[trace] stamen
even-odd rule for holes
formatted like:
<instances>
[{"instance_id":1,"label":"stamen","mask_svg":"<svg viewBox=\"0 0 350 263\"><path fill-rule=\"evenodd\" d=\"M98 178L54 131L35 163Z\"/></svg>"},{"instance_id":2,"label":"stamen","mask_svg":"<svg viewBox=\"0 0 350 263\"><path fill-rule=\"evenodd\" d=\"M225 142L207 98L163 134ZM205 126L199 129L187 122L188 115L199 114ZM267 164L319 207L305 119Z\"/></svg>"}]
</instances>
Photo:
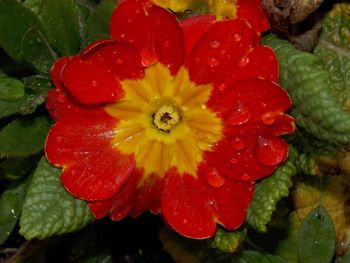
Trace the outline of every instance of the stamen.
<instances>
[{"instance_id":1,"label":"stamen","mask_svg":"<svg viewBox=\"0 0 350 263\"><path fill-rule=\"evenodd\" d=\"M179 111L177 107L173 105L169 104L165 104L158 109L158 111L153 114L153 122L157 129L161 131L168 132L175 126L180 123L181 119L181 116Z\"/></svg>"}]
</instances>

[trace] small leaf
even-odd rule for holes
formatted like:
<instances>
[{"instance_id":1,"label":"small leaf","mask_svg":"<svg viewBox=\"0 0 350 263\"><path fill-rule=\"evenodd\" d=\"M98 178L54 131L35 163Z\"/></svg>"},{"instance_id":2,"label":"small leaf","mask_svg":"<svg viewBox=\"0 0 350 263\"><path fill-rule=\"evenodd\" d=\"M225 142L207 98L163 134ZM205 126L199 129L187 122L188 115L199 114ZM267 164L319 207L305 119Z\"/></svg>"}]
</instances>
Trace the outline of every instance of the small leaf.
<instances>
[{"instance_id":1,"label":"small leaf","mask_svg":"<svg viewBox=\"0 0 350 263\"><path fill-rule=\"evenodd\" d=\"M44 156L38 166L35 172L23 205L23 211L20 220L20 233L27 239L37 238L41 239L60 234L76 231L82 228L92 221L92 216L85 201L77 199L69 194L62 186L60 180L60 176L61 170L51 166Z\"/></svg>"},{"instance_id":2,"label":"small leaf","mask_svg":"<svg viewBox=\"0 0 350 263\"><path fill-rule=\"evenodd\" d=\"M211 239L209 239L206 241L209 247L219 250L226 253L234 253L238 248L239 247L246 236L246 229L233 231L226 231L221 229L217 229L215 236Z\"/></svg>"},{"instance_id":3,"label":"small leaf","mask_svg":"<svg viewBox=\"0 0 350 263\"><path fill-rule=\"evenodd\" d=\"M14 183L10 184L10 186L5 190L1 196L0 201L0 245L3 244L11 233L16 223L22 208L23 201L24 201L26 186L26 181L15 181Z\"/></svg>"},{"instance_id":4,"label":"small leaf","mask_svg":"<svg viewBox=\"0 0 350 263\"><path fill-rule=\"evenodd\" d=\"M38 152L43 149L47 133L48 133L50 126L49 120L44 116L37 117L32 117L13 121L3 129L0 133L0 155L4 156L13 157L27 156Z\"/></svg>"},{"instance_id":5,"label":"small leaf","mask_svg":"<svg viewBox=\"0 0 350 263\"><path fill-rule=\"evenodd\" d=\"M0 169L6 178L12 180L16 180L21 178L26 175L31 168L35 165L37 161L37 157L35 155L34 157L30 157L21 159L6 159L1 162L0 163Z\"/></svg>"},{"instance_id":6,"label":"small leaf","mask_svg":"<svg viewBox=\"0 0 350 263\"><path fill-rule=\"evenodd\" d=\"M304 220L301 226L299 234L299 240L298 244L299 256L300 263L330 263L334 255L335 249L335 232L332 220L327 212L321 204L313 210L311 212Z\"/></svg>"},{"instance_id":7,"label":"small leaf","mask_svg":"<svg viewBox=\"0 0 350 263\"><path fill-rule=\"evenodd\" d=\"M49 73L53 63L57 58L57 56L52 49L48 41L43 33L39 31L36 27L32 27L27 31L22 40L22 52L24 57L26 61L30 62L38 71L45 73Z\"/></svg>"},{"instance_id":8,"label":"small leaf","mask_svg":"<svg viewBox=\"0 0 350 263\"><path fill-rule=\"evenodd\" d=\"M40 18L46 31L49 41L58 52L62 55L71 55L75 54L79 50L80 44L80 39L78 19L76 8L74 2L71 0L43 0L42 5L42 9L40 14Z\"/></svg>"},{"instance_id":9,"label":"small leaf","mask_svg":"<svg viewBox=\"0 0 350 263\"><path fill-rule=\"evenodd\" d=\"M271 217L276 208L277 203L284 197L287 197L289 194L289 189L292 185L292 181L291 179L297 172L295 165L295 161L297 157L297 153L294 148L290 147L288 160L277 169L274 174L256 184L254 192L254 196L252 201L247 211L247 218L246 220L248 224L257 230L261 232L267 232L267 225L271 219Z\"/></svg>"},{"instance_id":10,"label":"small leaf","mask_svg":"<svg viewBox=\"0 0 350 263\"><path fill-rule=\"evenodd\" d=\"M0 100L5 101L10 101L17 100L23 97L24 95L24 83L19 80L12 78L0 77Z\"/></svg>"},{"instance_id":11,"label":"small leaf","mask_svg":"<svg viewBox=\"0 0 350 263\"><path fill-rule=\"evenodd\" d=\"M91 15L87 22L87 25L86 40L84 41L85 45L89 44L94 41L99 39L106 38L110 38L109 31L110 23L110 19L113 11L117 4L117 1L113 0L106 0L101 2L96 8Z\"/></svg>"},{"instance_id":12,"label":"small leaf","mask_svg":"<svg viewBox=\"0 0 350 263\"><path fill-rule=\"evenodd\" d=\"M28 30L30 28L34 26L41 30L42 30L42 26L39 20L33 12L24 6L21 2L14 0L0 0L0 45L13 59L18 61L22 59L21 45L23 36Z\"/></svg>"}]
</instances>

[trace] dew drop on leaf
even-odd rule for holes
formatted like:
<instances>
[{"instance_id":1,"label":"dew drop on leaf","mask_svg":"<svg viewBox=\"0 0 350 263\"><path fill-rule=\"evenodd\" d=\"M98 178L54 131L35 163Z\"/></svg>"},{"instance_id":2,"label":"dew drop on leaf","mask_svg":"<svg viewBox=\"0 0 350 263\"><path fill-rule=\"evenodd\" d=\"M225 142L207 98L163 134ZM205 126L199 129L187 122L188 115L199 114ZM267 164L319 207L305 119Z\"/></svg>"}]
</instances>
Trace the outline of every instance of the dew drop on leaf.
<instances>
[{"instance_id":1,"label":"dew drop on leaf","mask_svg":"<svg viewBox=\"0 0 350 263\"><path fill-rule=\"evenodd\" d=\"M271 136L259 136L256 142L254 149L254 156L258 162L259 161L262 164L266 166L273 166L278 164L284 161L287 155L288 149L287 143L283 140L277 137Z\"/></svg>"},{"instance_id":2,"label":"dew drop on leaf","mask_svg":"<svg viewBox=\"0 0 350 263\"><path fill-rule=\"evenodd\" d=\"M225 180L226 179L222 176L220 174L216 168L214 167L210 167L207 171L206 177L209 184L214 187L220 187L224 184Z\"/></svg>"},{"instance_id":3,"label":"dew drop on leaf","mask_svg":"<svg viewBox=\"0 0 350 263\"><path fill-rule=\"evenodd\" d=\"M238 102L235 108L230 112L226 118L226 121L228 125L241 125L248 122L250 120L251 116L251 114L249 110L243 103L239 102Z\"/></svg>"}]
</instances>

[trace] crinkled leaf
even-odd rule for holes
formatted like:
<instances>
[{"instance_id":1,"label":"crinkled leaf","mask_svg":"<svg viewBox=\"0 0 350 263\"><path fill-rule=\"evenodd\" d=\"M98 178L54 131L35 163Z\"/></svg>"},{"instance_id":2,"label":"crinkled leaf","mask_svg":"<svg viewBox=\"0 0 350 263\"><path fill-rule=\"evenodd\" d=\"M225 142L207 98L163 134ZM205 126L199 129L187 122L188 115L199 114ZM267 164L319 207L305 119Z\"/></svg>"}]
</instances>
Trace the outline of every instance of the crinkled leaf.
<instances>
[{"instance_id":1,"label":"crinkled leaf","mask_svg":"<svg viewBox=\"0 0 350 263\"><path fill-rule=\"evenodd\" d=\"M77 12L76 7L73 0L42 0L42 8L39 16L42 22L47 34L49 41L56 50L62 55L71 55L75 54L79 50L80 44L79 24Z\"/></svg>"},{"instance_id":2,"label":"crinkled leaf","mask_svg":"<svg viewBox=\"0 0 350 263\"><path fill-rule=\"evenodd\" d=\"M295 162L297 157L297 151L292 147L290 147L288 160L277 169L272 175L258 183L257 183L255 187L253 199L247 211L247 216L246 220L249 225L257 230L261 232L267 232L267 225L271 219L272 214L276 209L276 205L283 197L287 197L289 194L289 189L292 185L292 181L291 178L296 174L297 170L295 166Z\"/></svg>"},{"instance_id":3,"label":"crinkled leaf","mask_svg":"<svg viewBox=\"0 0 350 263\"><path fill-rule=\"evenodd\" d=\"M37 153L43 149L46 137L50 127L50 123L47 117L43 116L32 116L28 118L15 120L1 130L0 135L0 155L10 157L17 157L26 156Z\"/></svg>"},{"instance_id":4,"label":"crinkled leaf","mask_svg":"<svg viewBox=\"0 0 350 263\"><path fill-rule=\"evenodd\" d=\"M222 251L222 252L231 253L235 252L239 246L240 246L246 235L246 230L226 231L221 229L217 229L215 236L213 238L206 241L209 247Z\"/></svg>"},{"instance_id":5,"label":"crinkled leaf","mask_svg":"<svg viewBox=\"0 0 350 263\"><path fill-rule=\"evenodd\" d=\"M49 73L53 63L57 58L57 56L52 49L45 35L41 32L35 27L31 27L25 34L22 40L22 52L24 57L26 61L30 62L38 71L45 73Z\"/></svg>"},{"instance_id":6,"label":"crinkled leaf","mask_svg":"<svg viewBox=\"0 0 350 263\"><path fill-rule=\"evenodd\" d=\"M23 97L24 95L24 83L19 80L12 78L0 77L0 100L3 101L12 101L17 100Z\"/></svg>"},{"instance_id":7,"label":"crinkled leaf","mask_svg":"<svg viewBox=\"0 0 350 263\"><path fill-rule=\"evenodd\" d=\"M22 115L26 115L30 114L34 112L38 106L45 102L47 94L47 90L52 87L51 80L47 77L42 76L38 75L31 76L23 79L25 86L25 92L24 96L20 99L15 101L0 101L0 118L6 117L17 113Z\"/></svg>"},{"instance_id":8,"label":"crinkled leaf","mask_svg":"<svg viewBox=\"0 0 350 263\"><path fill-rule=\"evenodd\" d=\"M299 238L298 247L300 263L328 263L332 260L335 250L335 232L331 218L323 206L319 206L310 212L310 213L304 220L301 226L299 234Z\"/></svg>"},{"instance_id":9,"label":"crinkled leaf","mask_svg":"<svg viewBox=\"0 0 350 263\"><path fill-rule=\"evenodd\" d=\"M110 20L112 12L116 6L117 5L117 1L113 0L105 0L100 3L93 12L87 22L87 24L85 44L86 45L96 40L104 38L110 38L109 34Z\"/></svg>"},{"instance_id":10,"label":"crinkled leaf","mask_svg":"<svg viewBox=\"0 0 350 263\"><path fill-rule=\"evenodd\" d=\"M280 83L285 87L292 98L294 107L291 114L296 118L298 126L302 127L308 132L320 140L325 140L331 143L338 144L345 144L350 143L350 113L344 110L342 105L334 96L331 89L329 72L324 69L321 61L313 54L302 52L294 48L289 42L279 39L274 36L270 35L262 41L273 48L279 60L280 72Z\"/></svg>"},{"instance_id":11,"label":"crinkled leaf","mask_svg":"<svg viewBox=\"0 0 350 263\"><path fill-rule=\"evenodd\" d=\"M86 202L75 198L66 191L62 186L60 182L60 176L61 170L56 168L52 167L44 157L40 162L35 172L23 205L23 210L20 219L20 233L27 239L37 238L41 239L60 234L76 231L82 228L92 221L92 216Z\"/></svg>"},{"instance_id":12,"label":"crinkled leaf","mask_svg":"<svg viewBox=\"0 0 350 263\"><path fill-rule=\"evenodd\" d=\"M13 159L5 159L0 162L0 170L4 176L8 179L12 180L16 180L21 178L25 176L31 168L35 165L37 161L37 157L36 156L32 156L27 158Z\"/></svg>"},{"instance_id":13,"label":"crinkled leaf","mask_svg":"<svg viewBox=\"0 0 350 263\"><path fill-rule=\"evenodd\" d=\"M14 0L0 0L0 45L13 59L18 60L22 60L22 39L26 32L32 27L36 27L40 30L42 30L42 25L36 15L30 10L24 6L21 2Z\"/></svg>"},{"instance_id":14,"label":"crinkled leaf","mask_svg":"<svg viewBox=\"0 0 350 263\"><path fill-rule=\"evenodd\" d=\"M26 188L27 186L26 181L16 181L11 184L2 194L0 200L0 245L3 244L11 233L16 223L20 213L22 209L22 205L24 200Z\"/></svg>"}]
</instances>

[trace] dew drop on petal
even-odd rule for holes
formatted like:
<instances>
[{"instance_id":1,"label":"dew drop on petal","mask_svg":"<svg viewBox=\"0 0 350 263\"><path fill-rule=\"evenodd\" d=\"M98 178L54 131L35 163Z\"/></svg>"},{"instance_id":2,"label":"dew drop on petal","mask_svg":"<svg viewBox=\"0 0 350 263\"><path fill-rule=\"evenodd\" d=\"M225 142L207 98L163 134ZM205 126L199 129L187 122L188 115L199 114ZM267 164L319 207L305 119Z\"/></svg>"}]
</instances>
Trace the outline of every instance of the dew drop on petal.
<instances>
[{"instance_id":1,"label":"dew drop on petal","mask_svg":"<svg viewBox=\"0 0 350 263\"><path fill-rule=\"evenodd\" d=\"M286 142L282 139L274 136L259 136L257 139L254 149L254 156L258 162L259 161L262 164L266 166L274 166L284 161L287 155L288 150L288 146Z\"/></svg>"},{"instance_id":2,"label":"dew drop on petal","mask_svg":"<svg viewBox=\"0 0 350 263\"><path fill-rule=\"evenodd\" d=\"M210 47L215 49L219 47L220 45L220 41L218 40L211 40L209 43L209 45Z\"/></svg>"},{"instance_id":3,"label":"dew drop on petal","mask_svg":"<svg viewBox=\"0 0 350 263\"><path fill-rule=\"evenodd\" d=\"M123 60L119 58L116 60L117 65L118 64L119 65L123 64Z\"/></svg>"},{"instance_id":4,"label":"dew drop on petal","mask_svg":"<svg viewBox=\"0 0 350 263\"><path fill-rule=\"evenodd\" d=\"M271 111L266 111L268 112L263 113L261 117L263 123L267 125L273 125L271 124L275 123L276 119L276 113Z\"/></svg>"},{"instance_id":5,"label":"dew drop on petal","mask_svg":"<svg viewBox=\"0 0 350 263\"><path fill-rule=\"evenodd\" d=\"M237 42L241 41L242 37L239 33L235 33L233 36L233 40L236 42Z\"/></svg>"},{"instance_id":6,"label":"dew drop on petal","mask_svg":"<svg viewBox=\"0 0 350 263\"><path fill-rule=\"evenodd\" d=\"M170 47L170 43L169 40L165 40L164 42L163 40L163 45L168 48Z\"/></svg>"},{"instance_id":7,"label":"dew drop on petal","mask_svg":"<svg viewBox=\"0 0 350 263\"><path fill-rule=\"evenodd\" d=\"M214 187L220 187L224 184L225 180L226 179L222 176L220 174L216 168L214 167L210 167L207 171L206 177L209 184Z\"/></svg>"},{"instance_id":8,"label":"dew drop on petal","mask_svg":"<svg viewBox=\"0 0 350 263\"><path fill-rule=\"evenodd\" d=\"M239 161L235 158L233 156L230 160L230 163L233 164L237 164L238 162Z\"/></svg>"},{"instance_id":9,"label":"dew drop on petal","mask_svg":"<svg viewBox=\"0 0 350 263\"><path fill-rule=\"evenodd\" d=\"M216 67L219 63L218 59L214 57L208 57L207 62L210 67Z\"/></svg>"},{"instance_id":10,"label":"dew drop on petal","mask_svg":"<svg viewBox=\"0 0 350 263\"><path fill-rule=\"evenodd\" d=\"M245 181L249 181L251 177L248 173L244 173L241 177L242 180Z\"/></svg>"},{"instance_id":11,"label":"dew drop on petal","mask_svg":"<svg viewBox=\"0 0 350 263\"><path fill-rule=\"evenodd\" d=\"M98 82L95 80L94 79L91 83L92 86L95 87L97 86Z\"/></svg>"},{"instance_id":12,"label":"dew drop on petal","mask_svg":"<svg viewBox=\"0 0 350 263\"><path fill-rule=\"evenodd\" d=\"M120 38L125 39L126 37L126 33L121 33L120 36Z\"/></svg>"},{"instance_id":13,"label":"dew drop on petal","mask_svg":"<svg viewBox=\"0 0 350 263\"><path fill-rule=\"evenodd\" d=\"M58 99L56 100L60 103L66 103L67 101L67 100L66 96L62 94L58 94L56 99Z\"/></svg>"},{"instance_id":14,"label":"dew drop on petal","mask_svg":"<svg viewBox=\"0 0 350 263\"><path fill-rule=\"evenodd\" d=\"M236 107L230 112L226 118L226 122L230 125L241 125L248 122L250 120L251 116L251 114L249 110L243 103L239 102L238 102Z\"/></svg>"},{"instance_id":15,"label":"dew drop on petal","mask_svg":"<svg viewBox=\"0 0 350 263\"><path fill-rule=\"evenodd\" d=\"M218 90L222 92L223 91L227 88L227 85L224 83L223 83L218 86Z\"/></svg>"},{"instance_id":16,"label":"dew drop on petal","mask_svg":"<svg viewBox=\"0 0 350 263\"><path fill-rule=\"evenodd\" d=\"M240 150L244 149L246 145L244 141L239 137L235 137L232 141L231 143L232 147L236 150Z\"/></svg>"},{"instance_id":17,"label":"dew drop on petal","mask_svg":"<svg viewBox=\"0 0 350 263\"><path fill-rule=\"evenodd\" d=\"M58 143L62 142L62 140L63 140L61 136L57 136L56 139L57 144Z\"/></svg>"},{"instance_id":18,"label":"dew drop on petal","mask_svg":"<svg viewBox=\"0 0 350 263\"><path fill-rule=\"evenodd\" d=\"M244 56L240 58L238 62L238 66L240 67L244 67L248 65L250 61L249 58L250 57Z\"/></svg>"}]
</instances>

